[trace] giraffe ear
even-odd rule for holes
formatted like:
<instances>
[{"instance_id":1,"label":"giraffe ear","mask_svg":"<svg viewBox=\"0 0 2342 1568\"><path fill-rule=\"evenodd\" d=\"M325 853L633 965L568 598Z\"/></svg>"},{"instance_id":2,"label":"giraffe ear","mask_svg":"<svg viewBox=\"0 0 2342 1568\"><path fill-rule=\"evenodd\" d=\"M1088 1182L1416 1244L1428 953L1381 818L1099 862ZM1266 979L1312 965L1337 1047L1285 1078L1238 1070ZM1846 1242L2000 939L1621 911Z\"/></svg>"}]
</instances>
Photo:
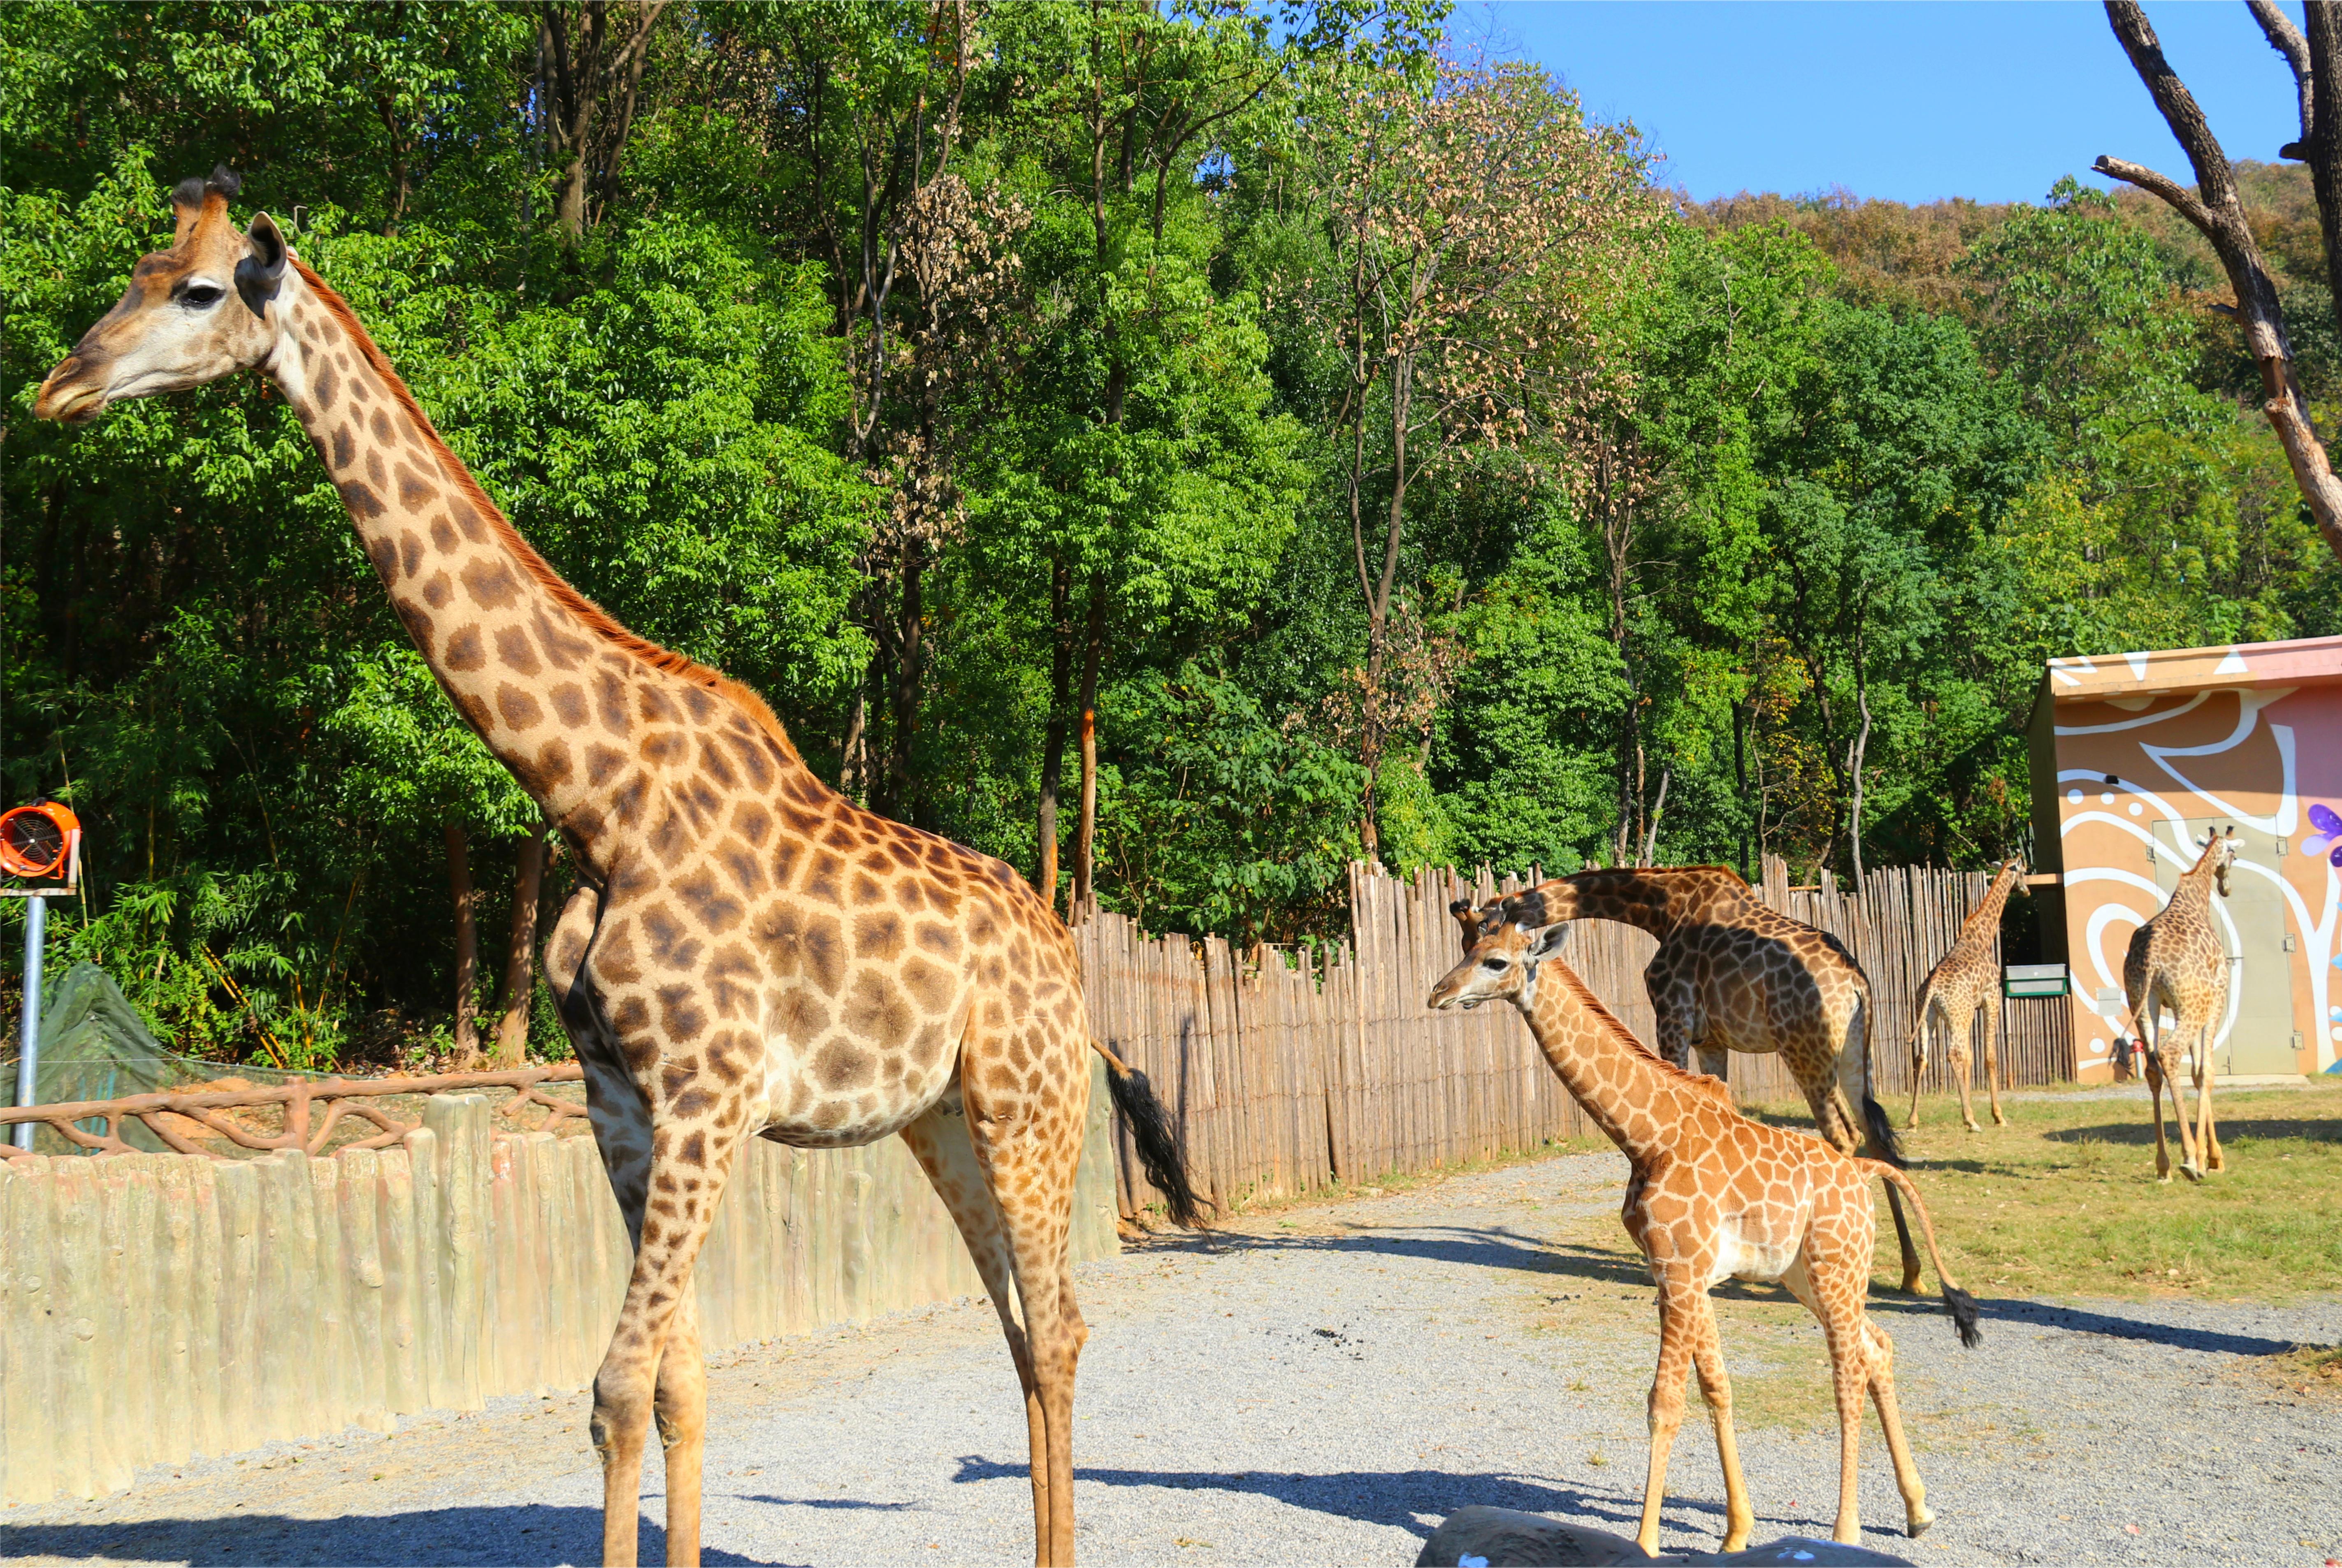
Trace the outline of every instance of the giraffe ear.
<instances>
[{"instance_id":1,"label":"giraffe ear","mask_svg":"<svg viewBox=\"0 0 2342 1568\"><path fill-rule=\"evenodd\" d=\"M1541 962L1556 953L1567 935L1569 925L1566 922L1554 924L1536 932L1531 939L1526 956L1533 961Z\"/></svg>"},{"instance_id":2,"label":"giraffe ear","mask_svg":"<svg viewBox=\"0 0 2342 1568\"><path fill-rule=\"evenodd\" d=\"M265 211L255 215L249 232L247 255L238 263L235 280L240 295L255 315L265 319L265 305L277 293L287 264L288 249L279 229Z\"/></svg>"}]
</instances>

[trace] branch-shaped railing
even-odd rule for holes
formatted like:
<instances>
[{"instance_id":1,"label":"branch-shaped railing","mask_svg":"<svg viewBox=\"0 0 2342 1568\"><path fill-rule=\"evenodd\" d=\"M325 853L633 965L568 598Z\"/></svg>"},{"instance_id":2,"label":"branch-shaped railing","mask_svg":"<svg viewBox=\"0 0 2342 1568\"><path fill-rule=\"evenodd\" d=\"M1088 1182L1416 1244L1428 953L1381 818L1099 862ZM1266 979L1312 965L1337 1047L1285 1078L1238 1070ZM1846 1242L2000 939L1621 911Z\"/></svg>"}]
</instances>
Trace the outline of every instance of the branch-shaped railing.
<instances>
[{"instance_id":1,"label":"branch-shaped railing","mask_svg":"<svg viewBox=\"0 0 2342 1568\"><path fill-rule=\"evenodd\" d=\"M537 1129L557 1131L559 1123L585 1115L582 1104L545 1093L547 1084L582 1081L582 1067L572 1063L510 1070L377 1079L296 1080L279 1086L193 1092L162 1092L110 1100L55 1104L0 1110L0 1127L29 1122L46 1126L77 1148L105 1154L143 1153L122 1137L125 1121L136 1121L166 1146L179 1153L228 1160L239 1156L188 1136L181 1124L190 1121L241 1149L257 1152L295 1149L314 1156L326 1150L338 1124L350 1116L372 1124L378 1132L339 1147L375 1150L392 1146L422 1123L399 1117L384 1099L499 1087L513 1091L494 1111L516 1121L525 1107L537 1106L544 1114ZM225 1112L281 1107L282 1129L274 1134L261 1132ZM26 1154L0 1142L0 1158L24 1158ZM77 1124L94 1119L104 1123L104 1131L93 1134Z\"/></svg>"}]
</instances>

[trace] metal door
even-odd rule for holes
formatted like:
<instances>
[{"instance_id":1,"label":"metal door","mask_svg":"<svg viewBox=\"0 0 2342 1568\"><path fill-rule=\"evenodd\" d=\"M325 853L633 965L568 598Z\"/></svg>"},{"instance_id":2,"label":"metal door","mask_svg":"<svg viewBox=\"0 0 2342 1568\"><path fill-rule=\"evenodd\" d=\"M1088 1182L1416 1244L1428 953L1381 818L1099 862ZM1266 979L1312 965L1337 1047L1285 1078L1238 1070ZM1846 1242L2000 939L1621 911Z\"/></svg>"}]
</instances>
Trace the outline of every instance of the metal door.
<instances>
[{"instance_id":1,"label":"metal door","mask_svg":"<svg viewBox=\"0 0 2342 1568\"><path fill-rule=\"evenodd\" d=\"M2230 871L2228 898L2212 897L2214 926L2230 956L2230 1001L2227 1019L2215 1027L2214 1064L2220 1074L2276 1074L2299 1072L2294 1044L2294 955L2285 951L2288 924L2284 897L2271 880L2240 864ZM2155 824L2155 880L2167 900L2180 874L2194 864L2204 834L2237 824L2238 860L2273 867L2279 865L2276 840L2227 818L2188 818L2184 849L2173 844L2173 827L2167 820Z\"/></svg>"}]
</instances>

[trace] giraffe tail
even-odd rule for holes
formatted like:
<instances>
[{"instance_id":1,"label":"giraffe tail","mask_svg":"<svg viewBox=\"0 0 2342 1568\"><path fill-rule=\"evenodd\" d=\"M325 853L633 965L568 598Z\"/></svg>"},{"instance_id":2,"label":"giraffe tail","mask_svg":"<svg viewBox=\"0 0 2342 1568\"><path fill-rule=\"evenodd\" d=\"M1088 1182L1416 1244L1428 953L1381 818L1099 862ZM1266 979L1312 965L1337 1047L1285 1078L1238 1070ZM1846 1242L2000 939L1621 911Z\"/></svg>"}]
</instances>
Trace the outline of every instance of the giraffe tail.
<instances>
[{"instance_id":1,"label":"giraffe tail","mask_svg":"<svg viewBox=\"0 0 2342 1568\"><path fill-rule=\"evenodd\" d=\"M1866 1086L1861 1109L1871 1146L1877 1160L1898 1170L1905 1168L1907 1163L1888 1114Z\"/></svg>"},{"instance_id":2,"label":"giraffe tail","mask_svg":"<svg viewBox=\"0 0 2342 1568\"><path fill-rule=\"evenodd\" d=\"M1101 1042L1093 1038L1091 1044L1108 1065L1108 1090L1148 1180L1163 1196L1169 1219L1181 1228L1198 1229L1201 1220L1199 1205L1205 1202L1195 1190L1168 1115L1144 1073L1126 1064Z\"/></svg>"},{"instance_id":3,"label":"giraffe tail","mask_svg":"<svg viewBox=\"0 0 2342 1568\"><path fill-rule=\"evenodd\" d=\"M1974 1297L1958 1287L1943 1264L1930 1216L1914 1182L1903 1171L1880 1160L1857 1157L1855 1162L1867 1174L1883 1178L1909 1200L1940 1283L1944 1303L1962 1344L1970 1350L1981 1344L1979 1307Z\"/></svg>"}]
</instances>

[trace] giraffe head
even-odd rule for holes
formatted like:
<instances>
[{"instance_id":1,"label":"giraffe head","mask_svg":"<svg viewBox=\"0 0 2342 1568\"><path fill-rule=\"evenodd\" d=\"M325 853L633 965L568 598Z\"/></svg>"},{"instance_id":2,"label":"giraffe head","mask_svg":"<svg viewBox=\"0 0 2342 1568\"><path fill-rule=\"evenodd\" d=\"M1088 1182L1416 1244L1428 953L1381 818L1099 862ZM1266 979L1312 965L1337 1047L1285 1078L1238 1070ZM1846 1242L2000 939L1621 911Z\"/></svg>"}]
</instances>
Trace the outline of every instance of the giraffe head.
<instances>
[{"instance_id":1,"label":"giraffe head","mask_svg":"<svg viewBox=\"0 0 2342 1568\"><path fill-rule=\"evenodd\" d=\"M172 193L177 225L171 249L141 257L121 301L86 333L42 384L34 409L39 417L78 423L94 418L114 401L192 388L261 364L276 345L277 327L265 314L289 264L285 238L265 213L255 216L249 233L235 228L226 205L241 186L237 176L221 165L208 180L188 179Z\"/></svg>"},{"instance_id":2,"label":"giraffe head","mask_svg":"<svg viewBox=\"0 0 2342 1568\"><path fill-rule=\"evenodd\" d=\"M2197 868L2198 873L2208 867L2219 895L2225 898L2229 896L2228 873L2240 849L2235 838L2236 829L2231 824L2225 834L2207 834Z\"/></svg>"},{"instance_id":3,"label":"giraffe head","mask_svg":"<svg viewBox=\"0 0 2342 1568\"><path fill-rule=\"evenodd\" d=\"M1538 964L1557 951L1568 929L1566 923L1546 924L1524 908L1522 895L1476 910L1465 900L1449 906L1466 933L1466 950L1463 960L1435 986L1426 1003L1432 1010L1473 1009L1486 1002L1510 1000L1526 1005L1533 992Z\"/></svg>"}]
</instances>

